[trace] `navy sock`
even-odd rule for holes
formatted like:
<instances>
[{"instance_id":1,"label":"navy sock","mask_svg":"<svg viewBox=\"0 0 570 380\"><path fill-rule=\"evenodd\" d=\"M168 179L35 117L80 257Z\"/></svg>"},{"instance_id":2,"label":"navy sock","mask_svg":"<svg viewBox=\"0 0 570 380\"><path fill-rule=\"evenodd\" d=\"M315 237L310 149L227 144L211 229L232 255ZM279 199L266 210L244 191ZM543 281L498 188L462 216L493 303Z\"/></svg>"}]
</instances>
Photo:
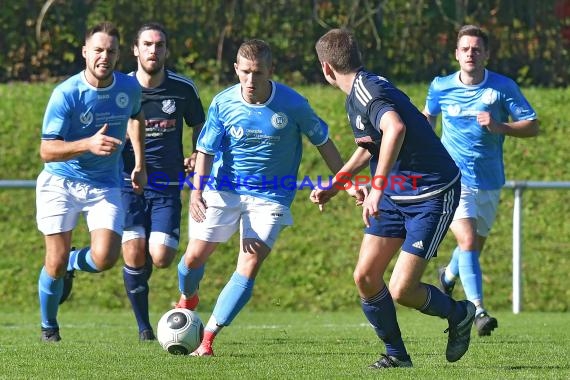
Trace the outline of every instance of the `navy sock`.
<instances>
[{"instance_id":1,"label":"navy sock","mask_svg":"<svg viewBox=\"0 0 570 380\"><path fill-rule=\"evenodd\" d=\"M453 323L458 323L466 316L466 310L462 303L456 301L444 293L438 288L429 284L423 284L427 290L427 299L423 306L418 309L421 312L427 315L438 316L442 318L446 318Z\"/></svg>"},{"instance_id":2,"label":"navy sock","mask_svg":"<svg viewBox=\"0 0 570 380\"><path fill-rule=\"evenodd\" d=\"M124 265L123 270L123 276L126 293L132 307L139 328L139 332L149 329L152 329L149 319L149 305L148 300L149 290L148 281L149 275L147 267L134 268Z\"/></svg>"},{"instance_id":3,"label":"navy sock","mask_svg":"<svg viewBox=\"0 0 570 380\"><path fill-rule=\"evenodd\" d=\"M401 334L397 320L395 305L386 285L378 294L368 299L361 299L361 307L366 317L373 327L377 335L384 343L386 347L386 353L399 359L404 360L409 360L409 356L405 347Z\"/></svg>"}]
</instances>

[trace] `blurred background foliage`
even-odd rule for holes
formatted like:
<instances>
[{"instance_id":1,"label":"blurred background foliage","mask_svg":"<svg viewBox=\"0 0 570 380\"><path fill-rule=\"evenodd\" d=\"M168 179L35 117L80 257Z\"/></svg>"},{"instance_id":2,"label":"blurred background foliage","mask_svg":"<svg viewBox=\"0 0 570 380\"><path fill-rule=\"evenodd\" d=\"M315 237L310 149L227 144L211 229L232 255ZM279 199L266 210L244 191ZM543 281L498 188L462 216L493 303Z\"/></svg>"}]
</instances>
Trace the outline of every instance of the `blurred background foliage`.
<instances>
[{"instance_id":1,"label":"blurred background foliage","mask_svg":"<svg viewBox=\"0 0 570 380\"><path fill-rule=\"evenodd\" d=\"M491 56L489 67L512 77L523 86L532 85L554 87L565 86L570 76L568 53L570 46L570 0L277 0L66 0L0 0L0 48L0 82L21 81L55 81L81 70L84 66L81 50L85 29L103 20L113 21L122 33L121 71L134 69L130 46L136 30L145 21L160 21L169 31L171 55L170 67L193 78L200 83L223 85L234 81L233 64L238 45L244 40L253 37L267 40L273 47L276 66L276 78L294 84L322 82L322 76L314 51L315 40L330 28L347 27L355 31L362 45L366 67L399 82L425 82L456 69L454 54L456 33L460 25L471 23L483 26L491 36Z\"/></svg>"}]
</instances>

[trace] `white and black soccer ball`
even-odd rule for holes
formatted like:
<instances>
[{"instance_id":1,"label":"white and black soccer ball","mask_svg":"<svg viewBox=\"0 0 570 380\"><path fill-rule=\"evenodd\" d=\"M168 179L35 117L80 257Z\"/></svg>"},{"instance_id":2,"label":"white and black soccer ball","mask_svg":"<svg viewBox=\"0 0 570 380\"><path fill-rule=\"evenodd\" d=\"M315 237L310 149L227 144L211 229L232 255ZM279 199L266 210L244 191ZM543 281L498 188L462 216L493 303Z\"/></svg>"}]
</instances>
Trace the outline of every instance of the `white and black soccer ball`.
<instances>
[{"instance_id":1,"label":"white and black soccer ball","mask_svg":"<svg viewBox=\"0 0 570 380\"><path fill-rule=\"evenodd\" d=\"M186 355L191 353L198 348L203 338L204 328L202 321L197 313L188 309L178 308L167 311L159 320L157 328L157 340L165 350L174 355Z\"/></svg>"}]
</instances>

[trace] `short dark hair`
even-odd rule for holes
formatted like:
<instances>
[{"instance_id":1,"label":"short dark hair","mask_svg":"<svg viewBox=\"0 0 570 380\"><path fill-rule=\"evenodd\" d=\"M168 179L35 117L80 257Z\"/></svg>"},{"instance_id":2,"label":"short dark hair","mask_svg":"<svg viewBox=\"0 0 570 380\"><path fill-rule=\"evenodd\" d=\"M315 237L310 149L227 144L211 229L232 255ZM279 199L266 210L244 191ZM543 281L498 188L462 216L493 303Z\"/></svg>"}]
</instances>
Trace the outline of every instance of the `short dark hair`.
<instances>
[{"instance_id":1,"label":"short dark hair","mask_svg":"<svg viewBox=\"0 0 570 380\"><path fill-rule=\"evenodd\" d=\"M488 35L479 27L475 25L465 25L460 28L460 29L458 33L457 40L457 44L458 44L461 37L466 36L478 37L482 39L485 49L488 49L488 45L489 41Z\"/></svg>"},{"instance_id":2,"label":"short dark hair","mask_svg":"<svg viewBox=\"0 0 570 380\"><path fill-rule=\"evenodd\" d=\"M133 42L133 46L137 46L141 34L145 31L149 30L153 30L158 31L163 34L165 41L166 45L168 45L167 40L168 40L168 36L165 27L161 24L157 22L147 22L149 23L144 23L138 30L135 37Z\"/></svg>"},{"instance_id":3,"label":"short dark hair","mask_svg":"<svg viewBox=\"0 0 570 380\"><path fill-rule=\"evenodd\" d=\"M363 65L358 43L354 35L350 30L340 28L331 30L326 33L316 42L315 47L319 61L329 63L333 69L342 74L358 71Z\"/></svg>"},{"instance_id":4,"label":"short dark hair","mask_svg":"<svg viewBox=\"0 0 570 380\"><path fill-rule=\"evenodd\" d=\"M117 41L120 41L120 35L118 30L115 25L110 22L105 21L98 24L87 30L85 37L85 43L95 34L100 32L106 34L110 36L116 37Z\"/></svg>"},{"instance_id":5,"label":"short dark hair","mask_svg":"<svg viewBox=\"0 0 570 380\"><path fill-rule=\"evenodd\" d=\"M242 43L239 48L237 54L236 60L239 60L240 56L246 59L251 60L264 61L270 67L272 63L272 54L271 49L268 43L262 40L258 39L251 39Z\"/></svg>"}]
</instances>

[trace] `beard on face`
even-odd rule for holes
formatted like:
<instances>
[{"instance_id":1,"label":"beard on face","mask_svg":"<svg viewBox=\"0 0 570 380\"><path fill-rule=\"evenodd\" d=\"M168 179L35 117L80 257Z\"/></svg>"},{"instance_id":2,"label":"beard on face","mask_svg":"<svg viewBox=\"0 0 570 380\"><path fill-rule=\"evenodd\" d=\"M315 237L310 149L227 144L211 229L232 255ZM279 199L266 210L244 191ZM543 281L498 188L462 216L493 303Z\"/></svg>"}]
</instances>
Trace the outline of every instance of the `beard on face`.
<instances>
[{"instance_id":1,"label":"beard on face","mask_svg":"<svg viewBox=\"0 0 570 380\"><path fill-rule=\"evenodd\" d=\"M141 66L141 67L146 73L150 75L154 75L160 72L162 69L164 65L158 60L154 61L146 62L140 62Z\"/></svg>"}]
</instances>

